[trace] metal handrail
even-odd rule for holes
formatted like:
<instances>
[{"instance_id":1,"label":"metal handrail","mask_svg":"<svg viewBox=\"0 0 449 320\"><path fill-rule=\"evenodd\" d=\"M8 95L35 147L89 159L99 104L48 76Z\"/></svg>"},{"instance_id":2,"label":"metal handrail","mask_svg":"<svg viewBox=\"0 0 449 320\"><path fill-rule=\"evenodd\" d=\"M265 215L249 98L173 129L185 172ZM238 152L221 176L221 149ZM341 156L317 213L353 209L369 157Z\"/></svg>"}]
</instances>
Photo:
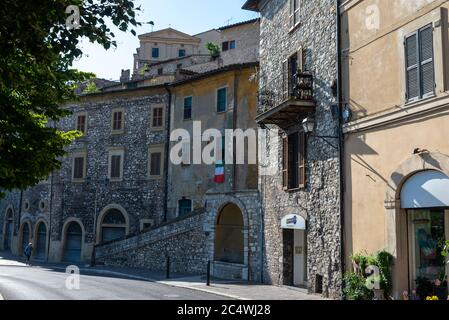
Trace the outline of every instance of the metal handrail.
<instances>
[{"instance_id":1,"label":"metal handrail","mask_svg":"<svg viewBox=\"0 0 449 320\"><path fill-rule=\"evenodd\" d=\"M286 73L282 73L276 76L269 81L262 85L258 93L258 101L260 109L263 112L271 109L291 99L296 100L310 101L313 100L313 76L311 73L298 71L298 72L292 75Z\"/></svg>"}]
</instances>

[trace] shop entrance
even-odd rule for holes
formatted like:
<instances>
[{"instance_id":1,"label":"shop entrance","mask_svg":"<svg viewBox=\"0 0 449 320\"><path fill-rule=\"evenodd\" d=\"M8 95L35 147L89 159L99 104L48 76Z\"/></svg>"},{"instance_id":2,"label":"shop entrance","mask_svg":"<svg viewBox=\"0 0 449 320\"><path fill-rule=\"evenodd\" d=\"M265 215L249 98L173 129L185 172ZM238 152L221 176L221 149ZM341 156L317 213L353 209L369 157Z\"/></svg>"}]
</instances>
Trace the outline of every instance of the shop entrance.
<instances>
[{"instance_id":1,"label":"shop entrance","mask_svg":"<svg viewBox=\"0 0 449 320\"><path fill-rule=\"evenodd\" d=\"M299 287L307 287L307 267L306 224L304 218L298 215L288 215L282 219L283 239L283 271L284 285L287 285Z\"/></svg>"},{"instance_id":2,"label":"shop entrance","mask_svg":"<svg viewBox=\"0 0 449 320\"><path fill-rule=\"evenodd\" d=\"M447 300L448 290L447 276L448 270L447 258L442 254L444 249L446 240L449 239L449 193L449 177L438 171L429 170L420 172L410 177L404 184L401 191L401 207L406 214L407 228L407 238L409 274L409 288L417 294L422 300L430 296L437 296L441 299Z\"/></svg>"}]
</instances>

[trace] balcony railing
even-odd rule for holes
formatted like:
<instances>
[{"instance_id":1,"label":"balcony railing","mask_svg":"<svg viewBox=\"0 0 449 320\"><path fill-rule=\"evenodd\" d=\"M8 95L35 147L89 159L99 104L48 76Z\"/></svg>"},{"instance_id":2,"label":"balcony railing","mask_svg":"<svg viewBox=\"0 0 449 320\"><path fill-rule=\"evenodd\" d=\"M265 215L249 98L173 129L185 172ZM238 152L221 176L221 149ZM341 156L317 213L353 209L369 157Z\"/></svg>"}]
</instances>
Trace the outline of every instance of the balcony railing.
<instances>
[{"instance_id":1,"label":"balcony railing","mask_svg":"<svg viewBox=\"0 0 449 320\"><path fill-rule=\"evenodd\" d=\"M312 74L305 72L300 72L293 74L287 73L281 73L281 74L267 82L261 87L258 95L259 103L259 111L264 112L289 101L305 101L309 102L313 100L313 78Z\"/></svg>"}]
</instances>

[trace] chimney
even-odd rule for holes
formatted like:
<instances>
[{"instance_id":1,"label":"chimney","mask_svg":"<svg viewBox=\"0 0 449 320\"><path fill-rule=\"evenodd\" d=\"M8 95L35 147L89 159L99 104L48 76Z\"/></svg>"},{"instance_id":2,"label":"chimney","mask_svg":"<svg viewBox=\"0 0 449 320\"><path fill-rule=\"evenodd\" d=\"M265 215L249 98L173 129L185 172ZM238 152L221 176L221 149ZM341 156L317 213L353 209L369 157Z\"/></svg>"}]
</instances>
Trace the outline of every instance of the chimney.
<instances>
[{"instance_id":1,"label":"chimney","mask_svg":"<svg viewBox=\"0 0 449 320\"><path fill-rule=\"evenodd\" d=\"M121 72L120 82L122 83L130 80L130 71L129 69L125 70L122 69Z\"/></svg>"}]
</instances>

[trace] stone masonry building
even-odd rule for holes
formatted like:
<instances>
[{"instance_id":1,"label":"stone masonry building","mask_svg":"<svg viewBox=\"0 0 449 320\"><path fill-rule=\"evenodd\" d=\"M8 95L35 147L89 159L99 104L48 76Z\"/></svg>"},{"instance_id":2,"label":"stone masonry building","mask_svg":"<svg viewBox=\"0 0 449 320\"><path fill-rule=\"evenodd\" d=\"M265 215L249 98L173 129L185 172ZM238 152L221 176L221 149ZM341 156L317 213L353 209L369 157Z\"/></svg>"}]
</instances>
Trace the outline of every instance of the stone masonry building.
<instances>
[{"instance_id":1,"label":"stone masonry building","mask_svg":"<svg viewBox=\"0 0 449 320\"><path fill-rule=\"evenodd\" d=\"M265 245L264 258L265 281L273 284L303 286L312 292L335 298L341 297L342 274L341 255L341 232L339 146L338 142L339 122L336 94L334 89L337 78L336 6L334 0L248 0L243 8L260 12L260 67L259 110L257 120L260 125L269 129L267 136L267 155L265 163L260 164L268 171L260 175L260 188L264 219L264 237ZM308 129L304 129L303 120Z\"/></svg>"}]
</instances>

